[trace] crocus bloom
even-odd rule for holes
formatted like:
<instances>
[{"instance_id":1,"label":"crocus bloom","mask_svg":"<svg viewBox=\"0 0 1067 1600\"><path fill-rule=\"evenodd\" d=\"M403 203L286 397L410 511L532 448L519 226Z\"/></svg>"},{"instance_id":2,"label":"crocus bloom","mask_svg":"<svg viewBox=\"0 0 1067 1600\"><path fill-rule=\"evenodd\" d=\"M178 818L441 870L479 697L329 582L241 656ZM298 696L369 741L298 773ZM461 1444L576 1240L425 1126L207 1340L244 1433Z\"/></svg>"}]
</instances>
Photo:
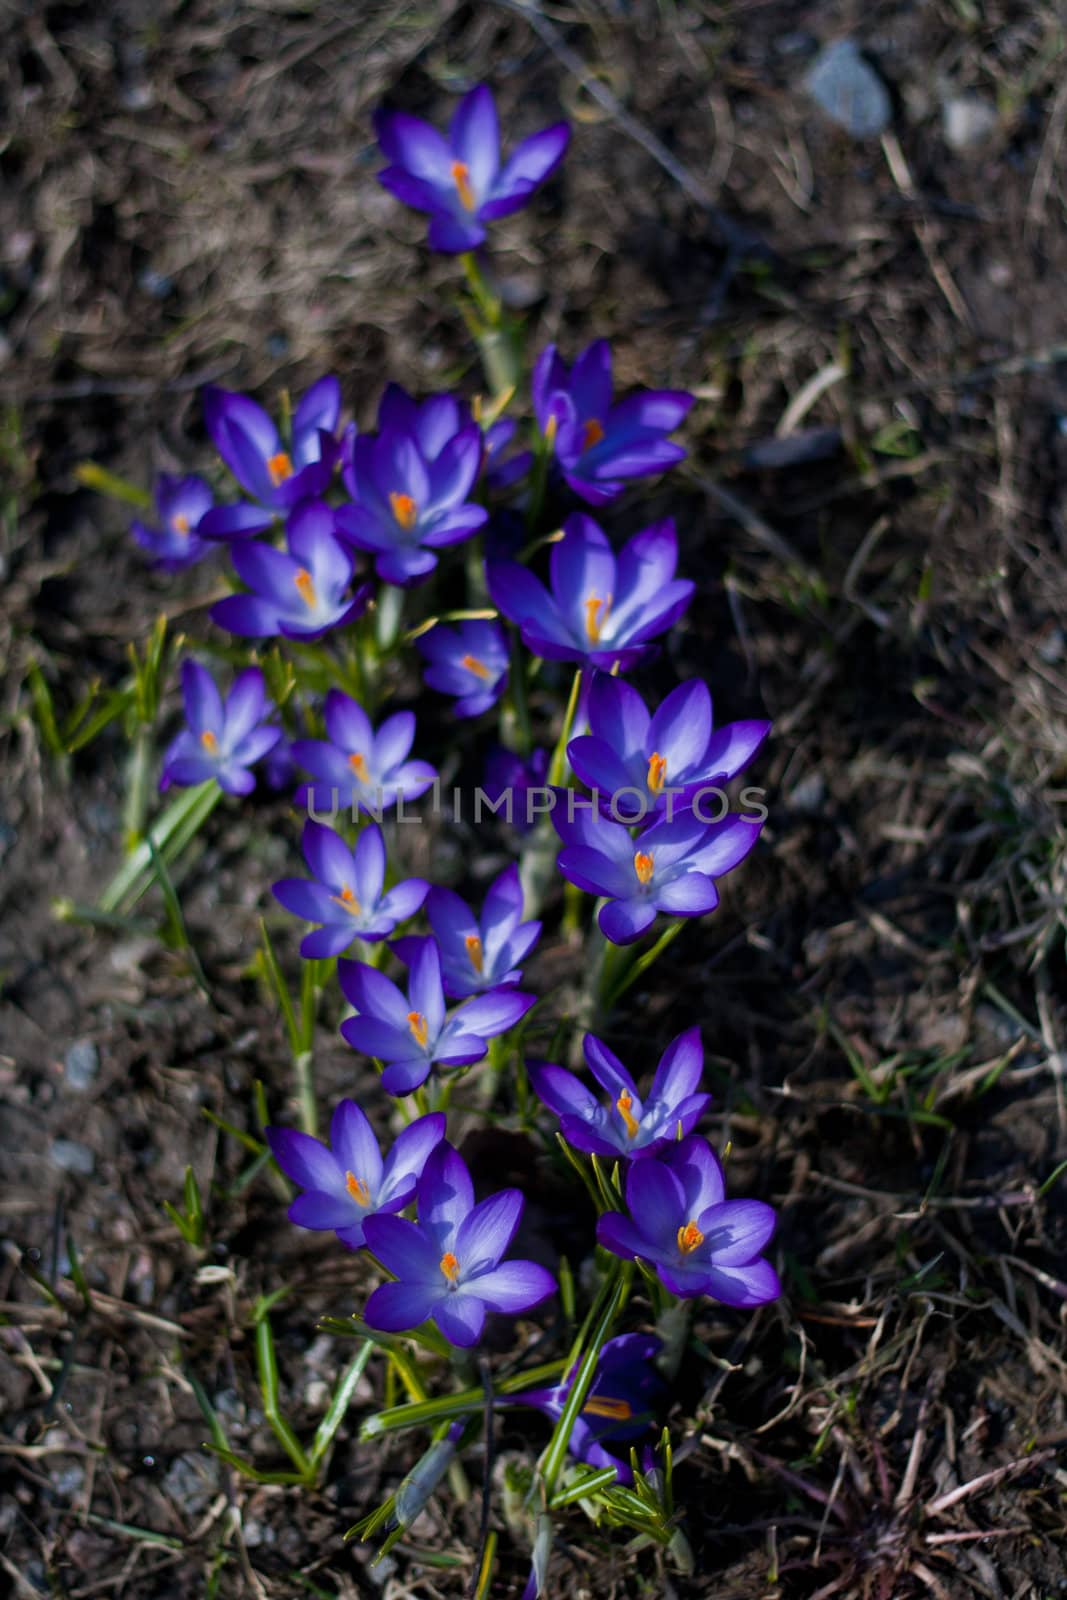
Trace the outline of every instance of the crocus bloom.
<instances>
[{"instance_id":1,"label":"crocus bloom","mask_svg":"<svg viewBox=\"0 0 1067 1600\"><path fill-rule=\"evenodd\" d=\"M607 1107L573 1074L551 1063L528 1064L529 1078L537 1096L560 1117L561 1134L572 1147L612 1158L640 1159L660 1152L665 1145L690 1133L712 1097L697 1091L704 1061L699 1029L694 1027L681 1034L663 1053L648 1098L643 1102L627 1069L601 1041L587 1033L583 1046L586 1063L609 1098Z\"/></svg>"},{"instance_id":2,"label":"crocus bloom","mask_svg":"<svg viewBox=\"0 0 1067 1600\"><path fill-rule=\"evenodd\" d=\"M424 673L425 684L439 692L456 696L455 712L458 717L473 717L488 709L497 702L507 687L509 658L507 643L499 626L488 620L465 620L456 627L438 624L415 641L419 651L429 664Z\"/></svg>"},{"instance_id":3,"label":"crocus bloom","mask_svg":"<svg viewBox=\"0 0 1067 1600\"><path fill-rule=\"evenodd\" d=\"M247 396L209 386L202 395L207 430L225 464L256 504L241 503L213 508L200 530L204 537L226 539L253 534L268 527L276 515L283 514L303 499L321 496L328 486L341 448L335 436L342 396L337 378L327 375L311 386L298 403L291 418L291 438L288 448L268 414Z\"/></svg>"},{"instance_id":4,"label":"crocus bloom","mask_svg":"<svg viewBox=\"0 0 1067 1600\"><path fill-rule=\"evenodd\" d=\"M631 1441L647 1431L653 1416L653 1409L667 1386L653 1363L663 1344L653 1335L625 1334L607 1341L602 1347L588 1394L570 1435L567 1448L577 1459L597 1468L615 1467L619 1483L630 1485L634 1479L629 1464L604 1449L604 1441ZM577 1362L555 1388L533 1389L508 1396L504 1403L529 1406L541 1410L554 1424L559 1419L581 1364Z\"/></svg>"},{"instance_id":5,"label":"crocus bloom","mask_svg":"<svg viewBox=\"0 0 1067 1600\"><path fill-rule=\"evenodd\" d=\"M470 252L487 238L486 224L521 209L561 162L570 137L569 125L561 121L524 140L501 167L498 120L492 94L483 84L466 95L454 113L447 139L425 121L405 113L380 110L375 117L375 128L383 155L390 164L377 175L380 183L404 203L431 216L428 241L432 249L448 253Z\"/></svg>"},{"instance_id":6,"label":"crocus bloom","mask_svg":"<svg viewBox=\"0 0 1067 1600\"><path fill-rule=\"evenodd\" d=\"M522 922L523 895L517 866L511 865L494 882L487 892L480 920L461 897L445 887L433 886L426 900L426 910L439 950L445 994L457 999L520 982L522 974L517 965L526 956L540 935L540 921ZM422 941L416 935L394 941L391 948L408 964Z\"/></svg>"},{"instance_id":7,"label":"crocus bloom","mask_svg":"<svg viewBox=\"0 0 1067 1600\"><path fill-rule=\"evenodd\" d=\"M313 878L285 879L273 885L274 896L288 910L308 921L323 925L304 938L299 949L305 958L327 958L341 954L357 936L369 942L382 941L421 907L430 885L419 877L405 880L384 892L386 851L380 827L372 823L362 830L352 850L333 829L309 820L303 829L302 848Z\"/></svg>"},{"instance_id":8,"label":"crocus bloom","mask_svg":"<svg viewBox=\"0 0 1067 1600\"><path fill-rule=\"evenodd\" d=\"M180 477L162 472L157 476L154 487L154 498L159 526L149 526L138 519L131 524L131 534L137 543L156 558L154 565L169 573L183 569L202 559L210 547L197 533L201 520L213 504L212 492L204 480L196 476Z\"/></svg>"},{"instance_id":9,"label":"crocus bloom","mask_svg":"<svg viewBox=\"0 0 1067 1600\"><path fill-rule=\"evenodd\" d=\"M231 559L239 577L252 592L230 595L212 606L211 619L233 634L243 637L270 637L280 635L294 639L313 640L361 615L372 593L366 582L349 591L354 569L352 559L335 535L334 513L324 502L307 500L295 508L289 516L287 534L288 554L255 540L231 546Z\"/></svg>"},{"instance_id":10,"label":"crocus bloom","mask_svg":"<svg viewBox=\"0 0 1067 1600\"><path fill-rule=\"evenodd\" d=\"M666 811L668 818L685 809L699 790L731 780L752 760L772 725L765 721L742 721L713 730L712 701L706 683L694 679L674 689L651 716L637 691L620 678L598 673L593 680L587 701L588 733L569 742L566 754L577 777L600 795L602 810L610 808L615 821L641 822L649 815Z\"/></svg>"},{"instance_id":11,"label":"crocus bloom","mask_svg":"<svg viewBox=\"0 0 1067 1600\"><path fill-rule=\"evenodd\" d=\"M685 458L686 451L665 437L685 418L695 398L686 392L645 390L612 404L612 359L608 341L598 340L579 356L569 373L552 345L546 348L535 365L532 382L534 410L542 434L558 461L565 481L587 504L604 505L622 492L628 480L661 472Z\"/></svg>"},{"instance_id":12,"label":"crocus bloom","mask_svg":"<svg viewBox=\"0 0 1067 1600\"><path fill-rule=\"evenodd\" d=\"M684 1299L706 1294L735 1307L757 1306L777 1298L782 1289L773 1266L759 1255L772 1234L776 1220L772 1206L753 1200L726 1201L723 1169L705 1140L693 1134L658 1157L629 1164L626 1180L626 1200L631 1216L616 1211L600 1216L597 1226L597 1243L625 1260L637 1257L654 1267L666 1289Z\"/></svg>"},{"instance_id":13,"label":"crocus bloom","mask_svg":"<svg viewBox=\"0 0 1067 1600\"><path fill-rule=\"evenodd\" d=\"M415 715L409 711L398 712L384 720L376 734L366 714L356 701L338 690L330 690L325 700L324 717L328 740L296 740L291 747L294 759L315 779L314 785L303 785L296 795L298 805L307 801L314 811L335 811L338 806L356 806L373 814L396 803L399 796L405 801L419 797L434 781L435 770L424 761L406 759L415 736Z\"/></svg>"},{"instance_id":14,"label":"crocus bloom","mask_svg":"<svg viewBox=\"0 0 1067 1600\"><path fill-rule=\"evenodd\" d=\"M162 791L174 784L185 786L199 784L213 777L226 792L243 795L251 792L256 785L249 768L269 752L281 737L281 730L264 721L273 708L268 705L263 674L254 666L237 675L224 702L209 671L191 659L182 663L181 680L188 727L173 740L164 755L160 786Z\"/></svg>"},{"instance_id":15,"label":"crocus bloom","mask_svg":"<svg viewBox=\"0 0 1067 1600\"><path fill-rule=\"evenodd\" d=\"M548 751L538 748L532 752L528 761L524 761L518 754L503 746L495 746L487 757L483 793L496 814L501 816L521 833L526 834L536 825L538 814L530 815L529 796L532 790L540 790L545 787L549 766Z\"/></svg>"},{"instance_id":16,"label":"crocus bloom","mask_svg":"<svg viewBox=\"0 0 1067 1600\"><path fill-rule=\"evenodd\" d=\"M486 1055L488 1038L506 1032L520 1020L535 1002L534 997L507 987L468 1001L446 1016L440 957L435 941L426 938L412 957L407 996L388 978L364 962L341 960L337 973L343 993L359 1014L341 1023L341 1035L355 1049L387 1063L380 1082L387 1093L398 1096L412 1092L426 1080L434 1063L449 1069L478 1062Z\"/></svg>"},{"instance_id":17,"label":"crocus bloom","mask_svg":"<svg viewBox=\"0 0 1067 1600\"><path fill-rule=\"evenodd\" d=\"M523 642L537 656L611 668L617 663L625 671L645 653L650 641L667 630L687 608L695 588L691 581L674 579L677 557L677 539L672 519L651 526L631 538L616 557L605 534L591 518L581 513L570 516L564 526L564 537L552 546L550 562L551 592L525 566L510 562L486 562L486 577L491 597L501 612L519 626Z\"/></svg>"},{"instance_id":18,"label":"crocus bloom","mask_svg":"<svg viewBox=\"0 0 1067 1600\"><path fill-rule=\"evenodd\" d=\"M264 1129L272 1153L282 1171L304 1190L289 1206L289 1220L301 1227L319 1231L336 1231L340 1241L352 1250L365 1246L364 1225L372 1215L398 1212L413 1199L417 1181L431 1153L444 1137L446 1117L440 1113L423 1116L409 1124L397 1137L384 1161L369 1121L358 1105L347 1099L338 1103L331 1120L330 1145L302 1132L279 1127Z\"/></svg>"},{"instance_id":19,"label":"crocus bloom","mask_svg":"<svg viewBox=\"0 0 1067 1600\"><path fill-rule=\"evenodd\" d=\"M514 1315L533 1307L556 1290L556 1279L543 1267L527 1259L502 1262L521 1220L525 1199L517 1189L502 1190L475 1205L471 1175L459 1154L448 1143L441 1143L427 1161L417 1187L418 1224L393 1216L372 1216L365 1225L366 1245L398 1281L378 1286L365 1305L364 1318L369 1326L384 1331L403 1332L431 1318L451 1344L469 1348L480 1340L487 1310Z\"/></svg>"},{"instance_id":20,"label":"crocus bloom","mask_svg":"<svg viewBox=\"0 0 1067 1600\"><path fill-rule=\"evenodd\" d=\"M564 845L556 863L563 876L586 892L609 898L597 916L604 937L617 944L633 943L651 925L658 911L681 917L699 916L712 911L719 902L714 880L735 867L752 850L763 823L732 815L720 822L705 824L688 812L670 822L659 821L634 838L626 827L596 814L576 808L572 821L563 807L557 806L552 818Z\"/></svg>"},{"instance_id":21,"label":"crocus bloom","mask_svg":"<svg viewBox=\"0 0 1067 1600\"><path fill-rule=\"evenodd\" d=\"M437 565L436 549L467 539L487 521L487 509L468 500L482 463L482 432L473 422L453 433L432 457L425 454L418 435L434 432L429 424L413 433L399 427L387 427L377 435L363 435L354 439L344 480L356 503L341 506L337 513L339 531L354 547L372 553L381 580L406 587L424 579ZM433 414L434 427L440 425L444 409Z\"/></svg>"}]
</instances>

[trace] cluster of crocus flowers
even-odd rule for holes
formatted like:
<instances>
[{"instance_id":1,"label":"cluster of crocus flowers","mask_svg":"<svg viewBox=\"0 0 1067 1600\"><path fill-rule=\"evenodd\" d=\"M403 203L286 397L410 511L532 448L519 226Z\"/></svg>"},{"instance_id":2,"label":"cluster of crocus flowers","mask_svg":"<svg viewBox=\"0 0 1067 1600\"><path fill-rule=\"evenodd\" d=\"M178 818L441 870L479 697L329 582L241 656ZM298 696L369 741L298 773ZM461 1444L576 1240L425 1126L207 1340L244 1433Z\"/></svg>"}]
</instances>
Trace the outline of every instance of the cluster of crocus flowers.
<instances>
[{"instance_id":1,"label":"cluster of crocus flowers","mask_svg":"<svg viewBox=\"0 0 1067 1600\"><path fill-rule=\"evenodd\" d=\"M493 1092L522 1043L535 996L519 989L542 922L527 916L519 867L498 871L477 903L397 868L378 822L438 781L434 766L415 757L416 716L388 707L400 596L372 614L372 582L409 589L436 574L430 591L451 607L457 562L448 547L483 536L468 549L469 605L411 629L427 687L452 698L455 717L478 718L504 702L500 733L522 749L494 748L483 788L521 832L533 825L535 791L552 801L561 877L601 901L595 913L604 936L620 946L640 939L660 917L700 917L718 905L717 882L753 850L762 818L702 811L701 797L741 774L769 732L764 720L714 725L711 691L698 678L678 686L653 710L622 676L650 657L691 605L697 586L679 575L675 523L662 519L618 543L582 509L548 537L544 505L608 506L633 481L673 468L686 453L673 438L695 399L679 389L648 389L615 398L610 346L598 339L568 367L550 344L532 371L533 452L511 453L510 385L484 406L449 393L419 400L394 383L385 387L372 433L342 426L341 384L325 376L275 420L248 396L212 388L204 396L208 433L244 498L222 505L201 478L159 478L156 528L135 524L135 537L167 567L188 566L213 540L227 540L240 589L213 605L212 620L238 638L276 641L263 658L280 690L277 715L257 666L238 675L224 700L207 669L186 661L182 675L187 724L165 753L162 786L216 780L228 793L248 794L256 762L271 759L277 782L310 812L300 840L309 874L273 884L278 904L309 925L299 944L303 958L332 963L347 1007L339 1032L407 1124L385 1151L364 1109L347 1097L334 1110L328 1141L276 1125L265 1131L276 1165L298 1188L289 1219L368 1253L383 1275L362 1313L368 1328L399 1335L430 1321L453 1346L478 1346L488 1314L518 1316L543 1304L557 1287L546 1265L510 1256L525 1204L515 1188L477 1198L469 1169L447 1139L447 1107L460 1074L489 1058ZM684 1300L707 1295L734 1307L762 1306L781 1290L765 1251L776 1221L769 1204L727 1198L722 1166L697 1126L708 1107L700 1032L691 1026L667 1044L646 1091L604 1040L586 1033L581 1044L592 1082L547 1060L526 1062L528 1082L573 1152L604 1159L618 1207L600 1215L595 1242ZM493 96L482 86L462 98L446 135L405 112L383 111L376 120L387 190L430 217L430 246L448 253L479 250L494 220L521 208L559 165L570 135L565 123L543 128L502 160ZM579 1460L632 1482L630 1467L607 1447L641 1437L664 1393L657 1336L631 1332L605 1342L567 1445ZM554 761L532 739L554 669L526 668L517 640L539 661L573 663L575 690ZM559 1420L584 1362L579 1354L556 1384L500 1398ZM489 294L474 256L464 263L473 287ZM568 765L591 799L557 781ZM501 494L532 469L529 482L502 507ZM380 969L391 960L408 968L397 982Z\"/></svg>"}]
</instances>

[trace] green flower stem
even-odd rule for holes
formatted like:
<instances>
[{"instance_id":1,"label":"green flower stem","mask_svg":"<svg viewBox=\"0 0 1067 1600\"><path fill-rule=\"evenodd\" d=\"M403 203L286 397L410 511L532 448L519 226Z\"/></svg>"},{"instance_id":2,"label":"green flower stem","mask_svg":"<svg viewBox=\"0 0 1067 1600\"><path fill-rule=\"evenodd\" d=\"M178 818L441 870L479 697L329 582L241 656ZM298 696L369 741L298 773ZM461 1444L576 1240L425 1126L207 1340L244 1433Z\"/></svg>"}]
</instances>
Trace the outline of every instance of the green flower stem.
<instances>
[{"instance_id":1,"label":"green flower stem","mask_svg":"<svg viewBox=\"0 0 1067 1600\"><path fill-rule=\"evenodd\" d=\"M482 1411L485 1405L485 1394L481 1388L474 1387L449 1395L385 1409L367 1418L361 1426L360 1435L362 1441L367 1441L384 1433L440 1421ZM567 1364L562 1359L547 1363L500 1381L495 1385L495 1395L499 1400L531 1388L540 1387L558 1379Z\"/></svg>"},{"instance_id":2,"label":"green flower stem","mask_svg":"<svg viewBox=\"0 0 1067 1600\"><path fill-rule=\"evenodd\" d=\"M562 785L570 771L567 755L567 747L570 741L579 700L582 678L582 668L577 668L573 679L560 736L551 759L547 780L549 788Z\"/></svg>"},{"instance_id":3,"label":"green flower stem","mask_svg":"<svg viewBox=\"0 0 1067 1600\"><path fill-rule=\"evenodd\" d=\"M182 790L150 827L149 834L152 844L166 865L171 866L179 857L221 799L222 792L213 778L202 784ZM100 897L99 910L104 913L129 913L157 878L147 837L136 846Z\"/></svg>"},{"instance_id":4,"label":"green flower stem","mask_svg":"<svg viewBox=\"0 0 1067 1600\"><path fill-rule=\"evenodd\" d=\"M610 1280L611 1291L585 1349L574 1381L549 1443L542 1457L539 1476L543 1484L546 1501L551 1502L556 1489L557 1481L565 1461L572 1431L584 1405L595 1375L600 1352L610 1333L613 1324L627 1297L633 1274L632 1263L619 1263Z\"/></svg>"},{"instance_id":5,"label":"green flower stem","mask_svg":"<svg viewBox=\"0 0 1067 1600\"><path fill-rule=\"evenodd\" d=\"M131 852L143 841L150 799L153 787L152 780L155 763L155 743L151 726L143 723L138 726L134 735L128 770L124 812L124 841L127 852Z\"/></svg>"},{"instance_id":6,"label":"green flower stem","mask_svg":"<svg viewBox=\"0 0 1067 1600\"><path fill-rule=\"evenodd\" d=\"M671 922L651 947L638 957L633 954L631 946L610 947L623 953L613 958L606 958L600 989L600 1011L602 1019L606 1019L625 991L644 974L679 935L685 925L685 919L678 918Z\"/></svg>"}]
</instances>

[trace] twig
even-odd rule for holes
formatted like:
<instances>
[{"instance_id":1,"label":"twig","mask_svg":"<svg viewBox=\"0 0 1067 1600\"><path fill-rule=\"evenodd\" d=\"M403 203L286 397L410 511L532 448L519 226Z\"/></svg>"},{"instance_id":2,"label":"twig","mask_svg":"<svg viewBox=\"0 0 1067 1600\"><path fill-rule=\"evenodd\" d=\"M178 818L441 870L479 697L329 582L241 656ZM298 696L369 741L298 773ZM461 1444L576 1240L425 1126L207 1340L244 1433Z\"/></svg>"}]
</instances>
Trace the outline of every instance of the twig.
<instances>
[{"instance_id":1,"label":"twig","mask_svg":"<svg viewBox=\"0 0 1067 1600\"><path fill-rule=\"evenodd\" d=\"M924 1509L924 1515L932 1517L938 1515L972 1494L986 1490L1010 1476L1037 1466L1055 1457L1055 1449L1050 1448L1007 1464L970 1480L928 1503Z\"/></svg>"}]
</instances>

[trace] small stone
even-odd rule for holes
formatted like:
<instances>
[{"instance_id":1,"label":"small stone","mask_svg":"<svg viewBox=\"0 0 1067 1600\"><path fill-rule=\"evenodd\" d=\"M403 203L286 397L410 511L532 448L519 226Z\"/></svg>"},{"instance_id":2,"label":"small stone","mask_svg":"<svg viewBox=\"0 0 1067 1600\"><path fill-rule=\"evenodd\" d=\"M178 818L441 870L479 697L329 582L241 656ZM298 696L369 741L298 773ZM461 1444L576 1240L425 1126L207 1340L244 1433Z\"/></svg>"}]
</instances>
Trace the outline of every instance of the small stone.
<instances>
[{"instance_id":1,"label":"small stone","mask_svg":"<svg viewBox=\"0 0 1067 1600\"><path fill-rule=\"evenodd\" d=\"M55 1472L52 1481L56 1493L66 1498L73 1498L84 1485L85 1477L85 1472L83 1467L76 1463Z\"/></svg>"},{"instance_id":2,"label":"small stone","mask_svg":"<svg viewBox=\"0 0 1067 1600\"><path fill-rule=\"evenodd\" d=\"M276 1539L275 1530L269 1525L254 1517L243 1518L242 1529L245 1544L249 1549L274 1544Z\"/></svg>"},{"instance_id":3,"label":"small stone","mask_svg":"<svg viewBox=\"0 0 1067 1600\"><path fill-rule=\"evenodd\" d=\"M191 1518L199 1516L215 1497L220 1485L220 1468L216 1459L206 1455L202 1456L186 1453L176 1457L163 1479L162 1486L180 1511Z\"/></svg>"},{"instance_id":4,"label":"small stone","mask_svg":"<svg viewBox=\"0 0 1067 1600\"><path fill-rule=\"evenodd\" d=\"M95 1158L92 1151L86 1146L78 1142L64 1139L55 1139L51 1142L50 1154L53 1165L62 1170L86 1177L92 1175L95 1165Z\"/></svg>"},{"instance_id":5,"label":"small stone","mask_svg":"<svg viewBox=\"0 0 1067 1600\"><path fill-rule=\"evenodd\" d=\"M795 810L808 815L818 813L822 808L826 795L826 786L823 777L817 771L802 779L795 787L789 797L789 802Z\"/></svg>"},{"instance_id":6,"label":"small stone","mask_svg":"<svg viewBox=\"0 0 1067 1600\"><path fill-rule=\"evenodd\" d=\"M885 85L851 40L841 39L824 48L804 80L807 92L827 115L854 138L861 139L879 135L889 126L892 110L891 100Z\"/></svg>"},{"instance_id":7,"label":"small stone","mask_svg":"<svg viewBox=\"0 0 1067 1600\"><path fill-rule=\"evenodd\" d=\"M978 94L964 94L948 98L942 105L942 120L945 142L954 151L961 152L973 149L987 142L999 123L996 108L991 101Z\"/></svg>"},{"instance_id":8,"label":"small stone","mask_svg":"<svg viewBox=\"0 0 1067 1600\"><path fill-rule=\"evenodd\" d=\"M68 1050L64 1059L64 1069L66 1082L70 1088L80 1091L88 1090L92 1085L99 1071L99 1055L96 1045L90 1040L82 1039L74 1042Z\"/></svg>"},{"instance_id":9,"label":"small stone","mask_svg":"<svg viewBox=\"0 0 1067 1600\"><path fill-rule=\"evenodd\" d=\"M1037 653L1041 660L1047 664L1054 665L1062 659L1067 648L1067 635L1061 627L1052 627L1041 639L1037 646Z\"/></svg>"}]
</instances>

